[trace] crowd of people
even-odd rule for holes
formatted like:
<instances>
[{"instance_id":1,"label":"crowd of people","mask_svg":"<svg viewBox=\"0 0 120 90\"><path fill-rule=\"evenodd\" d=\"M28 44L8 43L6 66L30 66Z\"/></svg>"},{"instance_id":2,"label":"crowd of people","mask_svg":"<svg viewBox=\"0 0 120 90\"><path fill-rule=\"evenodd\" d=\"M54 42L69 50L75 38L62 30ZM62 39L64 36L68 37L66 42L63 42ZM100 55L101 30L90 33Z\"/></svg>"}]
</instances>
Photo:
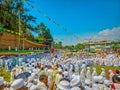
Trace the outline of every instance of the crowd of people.
<instances>
[{"instance_id":1,"label":"crowd of people","mask_svg":"<svg viewBox=\"0 0 120 90\"><path fill-rule=\"evenodd\" d=\"M11 73L10 82L6 82L4 79L4 77L0 77L0 90L120 90L120 70L116 70L116 73L115 73L111 70L108 71L109 75L109 79L107 78L107 74L104 68L101 68L101 73L99 74L98 75L97 70L95 67L91 68L88 66L94 65L98 65L111 66L120 67L120 56L111 56L103 58L102 56L102 59L99 55L98 57L94 56L87 56L87 57L84 55L77 56L75 55L64 58L63 55L59 54L54 55L48 54L46 54L41 57L35 57L27 58L23 60L23 57L19 57L18 60L18 64L17 62L15 66L13 66L11 60L9 59L5 61L5 63L6 71L10 71ZM2 64L3 62L2 60L0 63Z\"/></svg>"}]
</instances>

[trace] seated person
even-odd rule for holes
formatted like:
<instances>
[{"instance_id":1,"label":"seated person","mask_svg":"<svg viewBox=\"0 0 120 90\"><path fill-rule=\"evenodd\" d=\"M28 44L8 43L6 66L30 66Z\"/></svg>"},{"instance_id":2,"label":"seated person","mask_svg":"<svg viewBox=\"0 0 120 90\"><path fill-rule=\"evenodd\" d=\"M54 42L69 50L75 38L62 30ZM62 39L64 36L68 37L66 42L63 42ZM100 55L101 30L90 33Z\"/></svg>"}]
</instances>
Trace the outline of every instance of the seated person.
<instances>
[{"instance_id":1,"label":"seated person","mask_svg":"<svg viewBox=\"0 0 120 90\"><path fill-rule=\"evenodd\" d=\"M24 80L22 79L16 79L16 81L15 79L11 85L10 90L28 90L28 89L24 84Z\"/></svg>"},{"instance_id":2,"label":"seated person","mask_svg":"<svg viewBox=\"0 0 120 90\"><path fill-rule=\"evenodd\" d=\"M40 75L38 84L37 85L37 90L48 90L48 77L45 75Z\"/></svg>"}]
</instances>

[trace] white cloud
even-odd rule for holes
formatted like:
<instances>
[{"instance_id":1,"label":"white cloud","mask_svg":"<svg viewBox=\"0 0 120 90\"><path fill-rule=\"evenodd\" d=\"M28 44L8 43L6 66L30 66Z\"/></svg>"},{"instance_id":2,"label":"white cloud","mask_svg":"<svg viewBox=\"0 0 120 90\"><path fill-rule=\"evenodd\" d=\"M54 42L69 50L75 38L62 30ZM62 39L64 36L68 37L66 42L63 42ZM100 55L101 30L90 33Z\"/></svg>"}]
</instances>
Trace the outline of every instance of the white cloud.
<instances>
[{"instance_id":1,"label":"white cloud","mask_svg":"<svg viewBox=\"0 0 120 90\"><path fill-rule=\"evenodd\" d=\"M120 27L114 27L116 28L101 30L103 31L98 32L98 34L92 38L94 38L95 37L100 39L101 38L111 39L109 38L115 39L113 38L119 39L120 37Z\"/></svg>"},{"instance_id":2,"label":"white cloud","mask_svg":"<svg viewBox=\"0 0 120 90\"><path fill-rule=\"evenodd\" d=\"M108 36L111 35L120 35L120 27L116 27L116 28L111 29L113 30L107 29L103 30L98 33L98 35Z\"/></svg>"},{"instance_id":3,"label":"white cloud","mask_svg":"<svg viewBox=\"0 0 120 90\"><path fill-rule=\"evenodd\" d=\"M101 31L97 34L99 35L103 35L106 36L110 34L110 30L108 29Z\"/></svg>"}]
</instances>

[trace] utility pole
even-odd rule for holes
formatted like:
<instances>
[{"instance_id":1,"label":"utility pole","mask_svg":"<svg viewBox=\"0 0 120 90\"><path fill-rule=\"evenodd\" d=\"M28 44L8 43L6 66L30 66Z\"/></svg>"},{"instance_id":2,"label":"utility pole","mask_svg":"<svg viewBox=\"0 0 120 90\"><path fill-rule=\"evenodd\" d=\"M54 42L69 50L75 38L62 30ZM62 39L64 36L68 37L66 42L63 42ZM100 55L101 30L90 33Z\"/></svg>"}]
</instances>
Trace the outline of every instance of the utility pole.
<instances>
[{"instance_id":1,"label":"utility pole","mask_svg":"<svg viewBox=\"0 0 120 90\"><path fill-rule=\"evenodd\" d=\"M24 33L23 35L23 51L24 49Z\"/></svg>"},{"instance_id":2,"label":"utility pole","mask_svg":"<svg viewBox=\"0 0 120 90\"><path fill-rule=\"evenodd\" d=\"M21 33L21 29L20 25L21 27L20 18L20 11L19 9L18 16L19 24L18 25L19 29L19 33L18 44L18 50L20 50L20 39Z\"/></svg>"}]
</instances>

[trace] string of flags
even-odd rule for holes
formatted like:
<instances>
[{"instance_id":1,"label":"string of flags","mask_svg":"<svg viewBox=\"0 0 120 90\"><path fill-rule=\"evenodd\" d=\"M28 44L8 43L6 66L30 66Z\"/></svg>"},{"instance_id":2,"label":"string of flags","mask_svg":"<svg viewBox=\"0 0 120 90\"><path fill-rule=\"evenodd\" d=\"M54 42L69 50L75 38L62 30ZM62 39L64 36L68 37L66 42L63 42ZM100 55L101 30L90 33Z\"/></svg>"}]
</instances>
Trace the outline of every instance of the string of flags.
<instances>
[{"instance_id":1,"label":"string of flags","mask_svg":"<svg viewBox=\"0 0 120 90\"><path fill-rule=\"evenodd\" d=\"M47 15L39 10L39 9L29 3L26 4L30 6L30 7L38 12L45 17L50 21L61 29L75 37L79 42L83 42L86 41L79 38L79 37L67 29L65 28L61 25L55 21ZM0 27L0 31L2 31L6 32L6 31L13 34L20 35L20 33L12 30L8 30L5 28ZM25 1L27 0L22 0L23 3L27 2ZM95 36L94 38L95 42L97 40ZM89 41L93 40L94 39L89 39ZM110 39L108 40L112 40L114 39ZM106 39L105 38L105 40L106 40Z\"/></svg>"},{"instance_id":2,"label":"string of flags","mask_svg":"<svg viewBox=\"0 0 120 90\"><path fill-rule=\"evenodd\" d=\"M67 29L65 28L61 25L55 21L47 15L39 10L39 9L29 3L27 3L30 7L38 12L45 17L50 21L61 29L75 37L79 42L83 42L86 41L79 38L79 37ZM26 0L23 0L23 2L26 2ZM93 39L96 40L96 38ZM91 38L90 40L92 40Z\"/></svg>"},{"instance_id":3,"label":"string of flags","mask_svg":"<svg viewBox=\"0 0 120 90\"><path fill-rule=\"evenodd\" d=\"M7 28L0 27L0 31L8 32L9 33L13 34L20 35L20 33L15 31L6 29ZM40 41L45 41L46 42L52 39L49 39L39 38ZM25 37L29 37L29 35L25 34L24 35ZM14 40L14 38L9 38L10 40Z\"/></svg>"},{"instance_id":4,"label":"string of flags","mask_svg":"<svg viewBox=\"0 0 120 90\"><path fill-rule=\"evenodd\" d=\"M81 39L76 35L67 29L65 28L61 25L55 21L47 15L39 10L39 9L29 3L26 4L31 7L31 8L35 10L45 17L50 21L61 29L75 37L78 41L81 41ZM26 2L26 0L23 0L23 2Z\"/></svg>"},{"instance_id":5,"label":"string of flags","mask_svg":"<svg viewBox=\"0 0 120 90\"><path fill-rule=\"evenodd\" d=\"M0 31L2 31L14 34L19 35L20 35L20 33L15 31L6 29L7 28L0 27Z\"/></svg>"}]
</instances>

